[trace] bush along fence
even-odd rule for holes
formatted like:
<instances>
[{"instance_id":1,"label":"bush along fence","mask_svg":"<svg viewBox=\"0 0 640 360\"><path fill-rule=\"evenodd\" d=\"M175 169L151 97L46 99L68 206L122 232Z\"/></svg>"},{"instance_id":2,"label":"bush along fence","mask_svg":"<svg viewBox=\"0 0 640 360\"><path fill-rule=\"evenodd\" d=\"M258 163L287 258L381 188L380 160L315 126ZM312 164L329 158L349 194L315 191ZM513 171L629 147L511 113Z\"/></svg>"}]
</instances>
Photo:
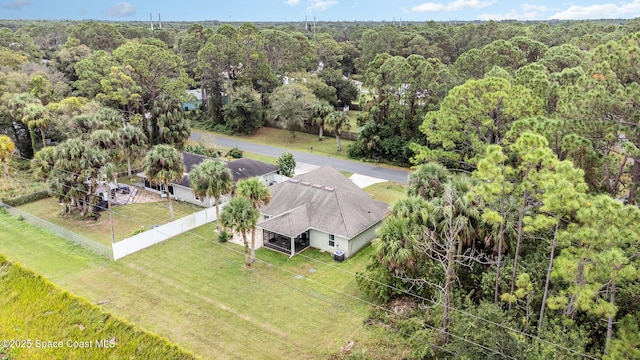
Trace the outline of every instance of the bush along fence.
<instances>
[{"instance_id":1,"label":"bush along fence","mask_svg":"<svg viewBox=\"0 0 640 360\"><path fill-rule=\"evenodd\" d=\"M81 246L98 254L113 260L113 252L111 247L105 245L69 230L13 207L5 203L0 203L0 208L4 208L8 213L25 221L33 225L41 228Z\"/></svg>"},{"instance_id":2,"label":"bush along fence","mask_svg":"<svg viewBox=\"0 0 640 360\"><path fill-rule=\"evenodd\" d=\"M21 196L16 197L9 199L2 199L1 201L5 204L11 207L16 207L50 197L49 192L45 190Z\"/></svg>"}]
</instances>

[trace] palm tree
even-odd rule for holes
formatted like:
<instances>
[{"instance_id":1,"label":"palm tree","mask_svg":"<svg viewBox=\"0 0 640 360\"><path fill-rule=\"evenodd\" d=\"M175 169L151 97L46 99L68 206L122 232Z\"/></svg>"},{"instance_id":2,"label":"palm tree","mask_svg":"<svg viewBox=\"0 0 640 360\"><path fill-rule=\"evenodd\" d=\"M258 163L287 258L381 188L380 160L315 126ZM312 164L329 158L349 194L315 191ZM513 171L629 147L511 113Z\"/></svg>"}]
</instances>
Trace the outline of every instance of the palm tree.
<instances>
[{"instance_id":1,"label":"palm tree","mask_svg":"<svg viewBox=\"0 0 640 360\"><path fill-rule=\"evenodd\" d=\"M323 100L315 104L312 110L313 112L313 118L314 122L319 128L319 140L323 140L323 132L325 124L325 118L336 109L328 102Z\"/></svg>"},{"instance_id":2,"label":"palm tree","mask_svg":"<svg viewBox=\"0 0 640 360\"><path fill-rule=\"evenodd\" d=\"M271 200L271 194L269 188L262 183L257 177L256 177L238 182L236 190L237 194L250 200L254 209L258 210L262 206L267 205ZM251 244L251 262L255 262L256 258L255 253L255 225L252 229Z\"/></svg>"},{"instance_id":3,"label":"palm tree","mask_svg":"<svg viewBox=\"0 0 640 360\"><path fill-rule=\"evenodd\" d=\"M144 154L147 148L147 139L144 133L140 128L131 125L127 125L117 131L121 142L124 153L127 159L128 176L131 177L132 173L131 166L131 156L140 156Z\"/></svg>"},{"instance_id":4,"label":"palm tree","mask_svg":"<svg viewBox=\"0 0 640 360\"><path fill-rule=\"evenodd\" d=\"M30 167L33 175L35 179L42 180L47 180L53 169L55 164L56 158L56 147L50 146L41 149L36 153L31 161Z\"/></svg>"},{"instance_id":5,"label":"palm tree","mask_svg":"<svg viewBox=\"0 0 640 360\"><path fill-rule=\"evenodd\" d=\"M350 130L350 126L349 119L343 111L334 111L328 115L325 122L325 126L331 131L335 133L337 144L337 151L342 151L341 145L340 134L344 131Z\"/></svg>"},{"instance_id":6,"label":"palm tree","mask_svg":"<svg viewBox=\"0 0 640 360\"><path fill-rule=\"evenodd\" d=\"M21 122L27 125L29 132L29 136L31 140L32 149L32 153L35 153L35 132L34 127L28 125L24 120L26 113L26 107L32 104L41 104L39 99L28 93L22 93L14 95L10 98L7 104L8 111L10 116L17 122Z\"/></svg>"},{"instance_id":7,"label":"palm tree","mask_svg":"<svg viewBox=\"0 0 640 360\"><path fill-rule=\"evenodd\" d=\"M9 136L5 135L0 135L0 159L3 165L4 174L5 178L9 178L9 174L7 165L7 161L8 157L12 154L15 149L15 144Z\"/></svg>"},{"instance_id":8,"label":"palm tree","mask_svg":"<svg viewBox=\"0 0 640 360\"><path fill-rule=\"evenodd\" d=\"M108 157L111 162L116 162L123 158L124 152L123 146L118 132L106 129L100 129L92 132L90 136L90 140L93 145L98 148L102 150L106 153Z\"/></svg>"},{"instance_id":9,"label":"palm tree","mask_svg":"<svg viewBox=\"0 0 640 360\"><path fill-rule=\"evenodd\" d=\"M51 121L51 115L49 111L46 107L39 103L32 103L27 105L24 109L24 114L22 120L29 128L31 130L37 128L40 130L43 147L46 146L46 138L45 131ZM32 145L35 152L35 140L36 139L32 138Z\"/></svg>"},{"instance_id":10,"label":"palm tree","mask_svg":"<svg viewBox=\"0 0 640 360\"><path fill-rule=\"evenodd\" d=\"M249 253L249 245L247 239L247 232L256 227L259 216L259 211L253 207L251 202L249 199L242 197L238 197L230 200L224 208L220 217L223 225L233 231L240 233L242 237L245 251L245 265L250 268L251 264L251 259Z\"/></svg>"},{"instance_id":11,"label":"palm tree","mask_svg":"<svg viewBox=\"0 0 640 360\"><path fill-rule=\"evenodd\" d=\"M424 250L420 245L420 235L413 228L409 219L401 216L391 216L385 220L377 231L378 238L372 242L374 247L377 259L379 263L387 268L390 272L397 276L402 276L411 274L416 270L420 256Z\"/></svg>"},{"instance_id":12,"label":"palm tree","mask_svg":"<svg viewBox=\"0 0 640 360\"><path fill-rule=\"evenodd\" d=\"M170 218L173 222L174 216L171 195L168 191L170 182L179 180L184 176L185 168L182 156L172 145L161 144L153 147L146 155L144 163L144 174L150 182L157 184L163 184L169 202Z\"/></svg>"},{"instance_id":13,"label":"palm tree","mask_svg":"<svg viewBox=\"0 0 640 360\"><path fill-rule=\"evenodd\" d=\"M210 159L206 159L193 168L189 175L189 181L195 195L202 198L207 197L213 197L215 200L215 204L217 223L217 232L221 233L221 226L219 206L221 197L231 191L233 187L233 176L231 172L221 161Z\"/></svg>"},{"instance_id":14,"label":"palm tree","mask_svg":"<svg viewBox=\"0 0 640 360\"><path fill-rule=\"evenodd\" d=\"M450 175L448 170L439 163L431 162L430 163L422 164L416 167L415 171L409 175L409 181L408 194L412 196L418 196L428 200L439 197L442 192L444 184L448 182Z\"/></svg>"}]
</instances>

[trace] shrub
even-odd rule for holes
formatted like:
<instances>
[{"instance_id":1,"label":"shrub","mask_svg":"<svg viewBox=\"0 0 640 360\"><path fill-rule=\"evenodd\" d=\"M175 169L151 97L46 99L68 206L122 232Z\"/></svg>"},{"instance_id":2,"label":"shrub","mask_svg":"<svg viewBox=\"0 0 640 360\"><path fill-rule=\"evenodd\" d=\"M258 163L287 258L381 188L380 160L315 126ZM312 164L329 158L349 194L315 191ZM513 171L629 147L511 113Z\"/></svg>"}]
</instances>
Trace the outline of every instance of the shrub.
<instances>
[{"instance_id":1,"label":"shrub","mask_svg":"<svg viewBox=\"0 0 640 360\"><path fill-rule=\"evenodd\" d=\"M43 199L50 197L50 194L46 191L41 191L33 193L26 195L17 197L10 199L2 200L5 204L12 207L16 207Z\"/></svg>"},{"instance_id":2,"label":"shrub","mask_svg":"<svg viewBox=\"0 0 640 360\"><path fill-rule=\"evenodd\" d=\"M226 242L230 239L232 238L232 234L224 230L222 231L221 231L218 237L218 241L221 243L225 243Z\"/></svg>"},{"instance_id":3,"label":"shrub","mask_svg":"<svg viewBox=\"0 0 640 360\"><path fill-rule=\"evenodd\" d=\"M288 152L284 152L276 161L279 168L279 173L284 176L293 177L296 165L296 161L293 155Z\"/></svg>"},{"instance_id":4,"label":"shrub","mask_svg":"<svg viewBox=\"0 0 640 360\"><path fill-rule=\"evenodd\" d=\"M185 151L196 154L211 157L218 158L221 154L221 153L218 149L207 147L201 144L194 145L194 146L187 144L184 148Z\"/></svg>"},{"instance_id":5,"label":"shrub","mask_svg":"<svg viewBox=\"0 0 640 360\"><path fill-rule=\"evenodd\" d=\"M141 227L135 230L131 233L131 236L135 236L136 235L144 232L145 231L146 231L144 226L141 226Z\"/></svg>"},{"instance_id":6,"label":"shrub","mask_svg":"<svg viewBox=\"0 0 640 360\"><path fill-rule=\"evenodd\" d=\"M231 148L226 154L225 156L234 158L235 159L239 159L243 157L243 151L241 150L236 146L236 147Z\"/></svg>"}]
</instances>

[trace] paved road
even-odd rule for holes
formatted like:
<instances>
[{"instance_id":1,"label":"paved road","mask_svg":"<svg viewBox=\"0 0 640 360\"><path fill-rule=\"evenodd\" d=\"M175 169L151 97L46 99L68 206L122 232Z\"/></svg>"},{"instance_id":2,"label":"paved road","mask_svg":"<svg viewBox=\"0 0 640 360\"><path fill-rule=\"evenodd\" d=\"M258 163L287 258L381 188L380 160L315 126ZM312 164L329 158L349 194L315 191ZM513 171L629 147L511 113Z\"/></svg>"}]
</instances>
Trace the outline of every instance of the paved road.
<instances>
[{"instance_id":1,"label":"paved road","mask_svg":"<svg viewBox=\"0 0 640 360\"><path fill-rule=\"evenodd\" d=\"M208 145L217 145L230 148L236 146L244 151L278 158L285 151L291 152L294 156L297 162L303 163L307 163L319 166L326 165L330 165L336 169L369 176L386 180L405 184L408 183L408 171L398 170L381 167L374 164L333 158L325 156L290 150L281 147L258 144L209 134L196 130L192 130L190 140L198 141Z\"/></svg>"}]
</instances>

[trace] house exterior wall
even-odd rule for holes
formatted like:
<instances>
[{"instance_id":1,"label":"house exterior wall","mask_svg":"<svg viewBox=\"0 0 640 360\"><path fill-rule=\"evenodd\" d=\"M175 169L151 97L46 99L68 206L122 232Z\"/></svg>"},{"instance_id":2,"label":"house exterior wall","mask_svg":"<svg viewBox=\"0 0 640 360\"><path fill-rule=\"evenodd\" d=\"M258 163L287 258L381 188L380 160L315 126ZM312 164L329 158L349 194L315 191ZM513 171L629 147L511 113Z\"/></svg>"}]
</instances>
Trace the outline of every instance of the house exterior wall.
<instances>
[{"instance_id":1,"label":"house exterior wall","mask_svg":"<svg viewBox=\"0 0 640 360\"><path fill-rule=\"evenodd\" d=\"M184 187L176 184L172 184L173 188L173 197L177 200L187 202L192 204L199 205L205 207L209 207L214 204L214 201L206 201L210 199L205 199L205 201L197 200L192 190L189 188Z\"/></svg>"},{"instance_id":2,"label":"house exterior wall","mask_svg":"<svg viewBox=\"0 0 640 360\"><path fill-rule=\"evenodd\" d=\"M353 256L355 253L368 244L376 237L376 231L379 227L383 221L380 221L355 237L349 242L348 250L340 249L345 251L345 256L348 257Z\"/></svg>"},{"instance_id":3,"label":"house exterior wall","mask_svg":"<svg viewBox=\"0 0 640 360\"><path fill-rule=\"evenodd\" d=\"M326 251L332 254L337 250L341 250L345 252L345 257L348 248L349 242L347 239L334 235L334 246L329 246L329 234L327 233L312 229L311 229L309 234L310 242L310 246L318 249Z\"/></svg>"},{"instance_id":4,"label":"house exterior wall","mask_svg":"<svg viewBox=\"0 0 640 360\"><path fill-rule=\"evenodd\" d=\"M334 246L329 246L329 234L314 229L310 230L310 246L322 250L326 251L332 254L339 249L345 253L345 258L351 257L358 251L368 244L376 237L376 231L382 222L380 221L351 240L334 235Z\"/></svg>"},{"instance_id":5,"label":"house exterior wall","mask_svg":"<svg viewBox=\"0 0 640 360\"><path fill-rule=\"evenodd\" d=\"M259 180L266 186L271 186L271 185L276 183L277 182L276 177L276 172L268 174L260 176L259 175Z\"/></svg>"},{"instance_id":6,"label":"house exterior wall","mask_svg":"<svg viewBox=\"0 0 640 360\"><path fill-rule=\"evenodd\" d=\"M179 185L173 184L174 198L180 201L182 201L205 207L211 207L215 206L215 198L206 197L203 201L196 199L194 194L191 188L187 188ZM231 199L231 194L226 194L221 197L221 204L225 203Z\"/></svg>"}]
</instances>

